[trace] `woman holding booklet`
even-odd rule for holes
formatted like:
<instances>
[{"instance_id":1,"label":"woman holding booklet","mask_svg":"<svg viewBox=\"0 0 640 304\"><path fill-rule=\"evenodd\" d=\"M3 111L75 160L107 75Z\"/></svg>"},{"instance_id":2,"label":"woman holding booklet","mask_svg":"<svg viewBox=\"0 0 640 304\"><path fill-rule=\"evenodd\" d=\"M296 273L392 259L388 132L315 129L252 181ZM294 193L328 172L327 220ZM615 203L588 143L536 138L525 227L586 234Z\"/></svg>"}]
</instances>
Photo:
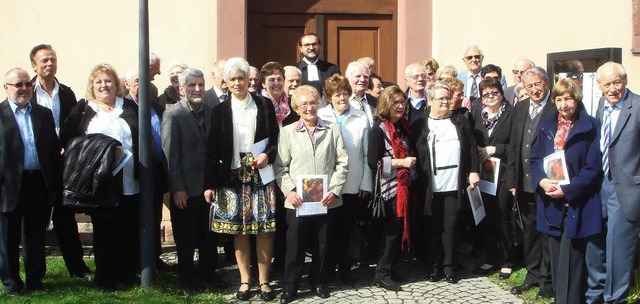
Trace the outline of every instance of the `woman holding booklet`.
<instances>
[{"instance_id":1,"label":"woman holding booklet","mask_svg":"<svg viewBox=\"0 0 640 304\"><path fill-rule=\"evenodd\" d=\"M541 232L548 234L549 247L556 303L585 303L586 275L584 256L587 237L600 233L603 225L599 187L602 178L600 142L600 126L597 119L588 115L582 102L582 93L571 79L566 78L559 81L554 87L551 93L551 98L555 103L557 110L556 115L551 115L540 123L539 134L532 147L531 164L532 184L537 187L537 229ZM558 176L566 176L559 181Z\"/></svg>"}]
</instances>

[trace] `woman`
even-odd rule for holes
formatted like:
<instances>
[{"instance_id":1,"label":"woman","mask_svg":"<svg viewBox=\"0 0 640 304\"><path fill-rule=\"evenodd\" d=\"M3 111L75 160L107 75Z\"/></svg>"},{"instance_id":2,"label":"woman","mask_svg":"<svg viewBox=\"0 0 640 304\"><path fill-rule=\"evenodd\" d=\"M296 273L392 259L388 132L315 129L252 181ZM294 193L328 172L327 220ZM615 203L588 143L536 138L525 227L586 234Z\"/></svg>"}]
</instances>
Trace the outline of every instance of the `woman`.
<instances>
[{"instance_id":1,"label":"woman","mask_svg":"<svg viewBox=\"0 0 640 304\"><path fill-rule=\"evenodd\" d=\"M377 99L378 97L379 99L380 94L384 87L383 88L383 83L382 79L379 75L375 74L371 74L367 92L368 93Z\"/></svg>"},{"instance_id":2,"label":"woman","mask_svg":"<svg viewBox=\"0 0 640 304\"><path fill-rule=\"evenodd\" d=\"M297 115L292 109L289 103L289 97L284 89L284 78L285 72L282 66L277 62L269 62L262 66L260 73L260 77L263 88L262 95L268 98L273 104L275 110L277 122L280 127L282 127L296 121L299 117Z\"/></svg>"},{"instance_id":3,"label":"woman","mask_svg":"<svg viewBox=\"0 0 640 304\"><path fill-rule=\"evenodd\" d=\"M469 113L467 118L471 118L471 114L469 112L471 105L469 98L464 96L464 85L462 81L456 77L449 78L445 78L439 81L450 87L451 91L451 95L450 110L459 112L463 114Z\"/></svg>"},{"instance_id":4,"label":"woman","mask_svg":"<svg viewBox=\"0 0 640 304\"><path fill-rule=\"evenodd\" d=\"M450 65L448 65L437 69L436 74L436 81L441 81L447 78L457 78L457 74L458 74L457 70L454 66Z\"/></svg>"},{"instance_id":5,"label":"woman","mask_svg":"<svg viewBox=\"0 0 640 304\"><path fill-rule=\"evenodd\" d=\"M336 222L336 240L333 253L334 259L338 266L338 271L341 281L348 285L353 285L354 281L351 272L352 260L348 253L349 242L359 204L365 204L372 190L371 172L368 166L367 154L369 129L367 117L365 112L350 106L349 101L352 91L348 81L345 77L338 74L334 74L324 82L323 96L329 101L329 106L323 108L318 111L318 117L326 122L336 123L341 131L349 159L347 179L341 195L343 206Z\"/></svg>"},{"instance_id":6,"label":"woman","mask_svg":"<svg viewBox=\"0 0 640 304\"><path fill-rule=\"evenodd\" d=\"M158 104L164 109L178 102L181 98L179 87L178 76L185 70L189 68L186 64L174 62L170 66L169 72L170 80L170 84L158 98Z\"/></svg>"},{"instance_id":7,"label":"woman","mask_svg":"<svg viewBox=\"0 0 640 304\"><path fill-rule=\"evenodd\" d=\"M282 192L286 194L287 222L288 227L286 238L287 246L281 303L289 303L295 299L300 283L301 273L305 258L305 249L310 245L313 250L312 262L308 278L312 291L321 298L328 298L330 294L326 285L331 251L334 222L341 210L342 200L340 196L347 178L348 158L340 130L338 125L326 122L317 116L318 107L320 103L320 94L314 87L306 85L296 88L292 101L293 108L300 116L300 121L282 128L278 149L278 154L274 167L278 184ZM326 175L328 188L320 198L321 205L328 208L326 214L310 216L297 216L297 209L301 207L303 202L297 191L296 186L301 175ZM315 244L309 244L308 239L314 240Z\"/></svg>"},{"instance_id":8,"label":"woman","mask_svg":"<svg viewBox=\"0 0 640 304\"><path fill-rule=\"evenodd\" d=\"M465 200L467 184L475 188L479 181L478 152L470 123L463 114L450 111L451 89L445 84L437 82L427 89L426 95L430 110L427 117L417 121L414 125L416 147L420 164L421 178L427 184L424 199L424 212L428 217L431 228L428 234L429 254L428 261L431 267L429 278L431 282L440 281L443 271L447 282L452 283L458 282L455 270L456 234L455 230L458 212Z\"/></svg>"},{"instance_id":9,"label":"woman","mask_svg":"<svg viewBox=\"0 0 640 304\"><path fill-rule=\"evenodd\" d=\"M123 99L124 93L123 87L115 69L110 64L99 64L91 70L86 92L87 100L81 100L74 106L61 129L61 140L64 145L75 137L98 133L106 135L119 141L124 151L134 155L127 160L122 169L122 197L115 207L98 208L87 212L92 218L94 236L93 240L96 269L94 283L105 291L115 291L117 283L132 285L138 282L139 256L139 198L138 163L138 107L133 100Z\"/></svg>"},{"instance_id":10,"label":"woman","mask_svg":"<svg viewBox=\"0 0 640 304\"><path fill-rule=\"evenodd\" d=\"M248 93L249 79L249 65L246 60L236 57L228 60L223 71L223 77L229 88L230 100L221 104L213 109L205 162L205 199L209 202L215 202L215 212L212 219L212 231L219 233L233 235L236 259L240 273L241 285L236 295L239 300L247 300L251 297L250 290L251 275L250 266L250 255L251 249L249 235L256 235L256 247L261 298L266 301L274 300L275 296L269 282L269 271L273 247L272 235L275 230L275 190L272 182L263 183L258 171L274 161L277 153L277 144L279 131L272 104L261 97ZM262 151L256 156L251 151L256 142Z\"/></svg>"},{"instance_id":11,"label":"woman","mask_svg":"<svg viewBox=\"0 0 640 304\"><path fill-rule=\"evenodd\" d=\"M480 154L480 162L484 172L496 172L491 168L494 163L489 160L490 157L499 159L500 163L497 179L497 187L495 195L482 193L486 214L485 218L480 224L483 234L483 241L485 253L485 264L476 270L476 273L484 275L502 265L499 278L504 279L510 277L514 261L512 236L511 213L513 198L505 186L504 179L506 168L509 142L511 130L511 113L513 108L510 103L506 101L502 87L499 81L491 77L481 81L479 85L483 107L473 112L474 132L476 141Z\"/></svg>"},{"instance_id":12,"label":"woman","mask_svg":"<svg viewBox=\"0 0 640 304\"><path fill-rule=\"evenodd\" d=\"M582 94L580 89L569 77L559 81L554 87L551 93L551 99L556 103L557 113L540 122L539 134L532 147L531 164L532 184L537 186L537 230L548 235L549 248L556 303L585 303L586 277L584 256L586 248L585 239L602 231L602 219L601 200L599 191L602 174L600 143L600 127L597 119L589 116L582 102ZM564 154L570 184L562 184L557 180L550 178L549 169L545 164L544 158L555 152L560 152Z\"/></svg>"},{"instance_id":13,"label":"woman","mask_svg":"<svg viewBox=\"0 0 640 304\"><path fill-rule=\"evenodd\" d=\"M426 86L432 85L432 84L436 82L436 71L440 68L439 64L435 59L431 58L429 59L423 60L421 63L427 75L426 82Z\"/></svg>"},{"instance_id":14,"label":"woman","mask_svg":"<svg viewBox=\"0 0 640 304\"><path fill-rule=\"evenodd\" d=\"M404 117L407 110L406 94L397 86L393 85L384 89L381 94L375 113L376 120L369 135L368 160L369 168L374 171L379 179L374 181L379 184L379 188L387 209L380 241L381 253L376 270L375 281L378 286L391 291L403 290L394 278L400 277L394 271L400 256L401 248L409 244L409 235L410 221L413 207L411 203L411 186L417 175L415 168L416 158L414 154L414 150L410 145L410 127L408 122Z\"/></svg>"}]
</instances>

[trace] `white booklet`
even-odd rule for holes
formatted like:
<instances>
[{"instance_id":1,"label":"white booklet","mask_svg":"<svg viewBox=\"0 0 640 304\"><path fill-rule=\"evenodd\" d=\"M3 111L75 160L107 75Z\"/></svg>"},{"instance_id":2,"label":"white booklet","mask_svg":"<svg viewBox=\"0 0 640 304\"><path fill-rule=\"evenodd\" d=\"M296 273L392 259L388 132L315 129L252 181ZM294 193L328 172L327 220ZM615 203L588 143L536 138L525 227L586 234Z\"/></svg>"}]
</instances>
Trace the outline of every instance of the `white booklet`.
<instances>
[{"instance_id":1,"label":"white booklet","mask_svg":"<svg viewBox=\"0 0 640 304\"><path fill-rule=\"evenodd\" d=\"M480 192L479 187L471 188L471 186L467 186L467 192L474 218L475 224L478 225L486 215L486 213L483 202L481 193Z\"/></svg>"},{"instance_id":2,"label":"white booklet","mask_svg":"<svg viewBox=\"0 0 640 304\"><path fill-rule=\"evenodd\" d=\"M320 202L328 190L328 179L327 175L300 175L296 177L296 187L298 195L302 198L302 205L296 209L296 217L306 216L310 216L327 214L328 207L324 206Z\"/></svg>"},{"instance_id":3,"label":"white booklet","mask_svg":"<svg viewBox=\"0 0 640 304\"><path fill-rule=\"evenodd\" d=\"M480 180L479 185L480 191L494 196L496 195L497 187L499 183L498 179L500 172L500 158L490 157L482 164L481 169Z\"/></svg>"},{"instance_id":4,"label":"white booklet","mask_svg":"<svg viewBox=\"0 0 640 304\"><path fill-rule=\"evenodd\" d=\"M549 179L558 181L558 185L563 185L570 184L570 181L566 161L565 157L564 150L560 150L553 153L543 158L544 171Z\"/></svg>"},{"instance_id":5,"label":"white booklet","mask_svg":"<svg viewBox=\"0 0 640 304\"><path fill-rule=\"evenodd\" d=\"M114 163L114 168L112 171L112 175L114 176L120 171L133 155L133 153L127 149L126 149L121 146L117 146L116 149L115 153L116 155Z\"/></svg>"},{"instance_id":6,"label":"white booklet","mask_svg":"<svg viewBox=\"0 0 640 304\"><path fill-rule=\"evenodd\" d=\"M263 185L265 185L274 180L275 180L275 173L272 164L268 164L267 166L261 169L258 169ZM255 160L259 155L264 152L268 144L268 138L266 138L254 144L251 147L251 152Z\"/></svg>"}]
</instances>

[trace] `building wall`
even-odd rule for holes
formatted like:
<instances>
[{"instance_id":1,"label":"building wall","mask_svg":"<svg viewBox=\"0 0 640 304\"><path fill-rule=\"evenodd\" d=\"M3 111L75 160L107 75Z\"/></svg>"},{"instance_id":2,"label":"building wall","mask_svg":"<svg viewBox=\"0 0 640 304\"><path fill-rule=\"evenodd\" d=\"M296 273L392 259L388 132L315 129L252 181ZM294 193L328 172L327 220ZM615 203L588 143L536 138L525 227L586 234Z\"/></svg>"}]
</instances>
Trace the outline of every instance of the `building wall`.
<instances>
[{"instance_id":1,"label":"building wall","mask_svg":"<svg viewBox=\"0 0 640 304\"><path fill-rule=\"evenodd\" d=\"M624 0L598 1L566 0L562 1L541 0L533 2L519 1L485 0L481 2L466 0L434 0L433 5L433 57L437 59L441 65L453 64L461 71L466 69L462 57L465 46L476 44L480 46L485 55L484 64L493 63L502 67L509 84L513 83L511 70L515 61L521 57L529 57L538 65L546 69L546 53L608 47L622 47L622 63L625 67L629 76L629 88L637 92L640 91L640 81L634 81L640 73L640 58L631 55L632 41L632 2Z\"/></svg>"}]
</instances>

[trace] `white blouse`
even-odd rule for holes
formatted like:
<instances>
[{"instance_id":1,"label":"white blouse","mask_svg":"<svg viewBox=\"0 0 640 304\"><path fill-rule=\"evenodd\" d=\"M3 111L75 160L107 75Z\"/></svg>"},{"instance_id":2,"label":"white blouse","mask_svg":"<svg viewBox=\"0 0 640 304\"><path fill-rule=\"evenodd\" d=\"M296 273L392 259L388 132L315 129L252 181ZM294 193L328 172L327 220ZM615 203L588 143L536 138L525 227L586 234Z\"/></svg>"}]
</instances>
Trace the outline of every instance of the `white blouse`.
<instances>
[{"instance_id":1,"label":"white blouse","mask_svg":"<svg viewBox=\"0 0 640 304\"><path fill-rule=\"evenodd\" d=\"M432 186L434 192L445 192L458 190L460 153L461 147L456 128L453 124L450 119L440 119L440 120L429 118L428 123L429 129L428 142L430 154L431 166Z\"/></svg>"},{"instance_id":2,"label":"white blouse","mask_svg":"<svg viewBox=\"0 0 640 304\"><path fill-rule=\"evenodd\" d=\"M233 136L234 146L233 157L231 165L231 169L236 169L240 167L240 160L239 153L246 153L251 151L251 146L254 142L254 138L256 130L257 111L257 107L253 99L249 93L244 100L238 100L232 94L231 99L233 126L234 133ZM258 156L255 154L254 158Z\"/></svg>"}]
</instances>

